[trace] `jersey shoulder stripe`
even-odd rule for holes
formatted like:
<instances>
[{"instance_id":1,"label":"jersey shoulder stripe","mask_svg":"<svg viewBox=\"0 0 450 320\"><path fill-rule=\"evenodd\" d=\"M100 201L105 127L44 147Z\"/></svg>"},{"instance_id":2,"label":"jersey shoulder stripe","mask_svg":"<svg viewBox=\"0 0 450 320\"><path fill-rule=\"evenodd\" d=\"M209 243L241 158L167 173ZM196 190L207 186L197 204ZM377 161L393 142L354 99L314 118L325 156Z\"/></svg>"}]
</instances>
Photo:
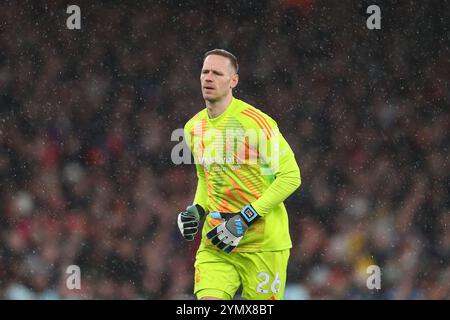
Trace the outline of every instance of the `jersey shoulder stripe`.
<instances>
[{"instance_id":1,"label":"jersey shoulder stripe","mask_svg":"<svg viewBox=\"0 0 450 320\"><path fill-rule=\"evenodd\" d=\"M205 119L206 113L206 108L203 109L196 114L189 120L187 122L185 125L185 130L188 132L192 132L192 131L196 125L204 119Z\"/></svg>"},{"instance_id":2,"label":"jersey shoulder stripe","mask_svg":"<svg viewBox=\"0 0 450 320\"><path fill-rule=\"evenodd\" d=\"M268 139L270 139L273 135L272 127L271 126L265 118L262 113L257 112L255 108L251 107L249 107L245 109L240 113L247 117L253 120L258 125L260 129L262 129Z\"/></svg>"}]
</instances>

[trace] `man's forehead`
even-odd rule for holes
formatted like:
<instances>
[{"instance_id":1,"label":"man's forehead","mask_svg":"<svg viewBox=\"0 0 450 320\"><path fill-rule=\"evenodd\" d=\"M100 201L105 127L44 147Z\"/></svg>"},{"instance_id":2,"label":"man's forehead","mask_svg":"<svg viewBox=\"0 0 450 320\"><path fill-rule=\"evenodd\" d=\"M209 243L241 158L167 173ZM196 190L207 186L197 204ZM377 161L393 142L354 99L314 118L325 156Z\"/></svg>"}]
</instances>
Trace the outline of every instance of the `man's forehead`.
<instances>
[{"instance_id":1,"label":"man's forehead","mask_svg":"<svg viewBox=\"0 0 450 320\"><path fill-rule=\"evenodd\" d=\"M205 58L203 65L203 69L206 68L225 68L229 67L231 63L229 59L225 57L218 55L211 54Z\"/></svg>"}]
</instances>

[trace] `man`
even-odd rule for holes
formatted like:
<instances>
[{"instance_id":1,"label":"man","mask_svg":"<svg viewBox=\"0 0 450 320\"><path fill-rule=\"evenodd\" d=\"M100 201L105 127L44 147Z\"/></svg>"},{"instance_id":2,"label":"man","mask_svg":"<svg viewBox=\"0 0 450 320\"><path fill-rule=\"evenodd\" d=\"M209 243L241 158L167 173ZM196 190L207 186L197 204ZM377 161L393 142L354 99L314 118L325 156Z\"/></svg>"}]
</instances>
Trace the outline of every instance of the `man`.
<instances>
[{"instance_id":1,"label":"man","mask_svg":"<svg viewBox=\"0 0 450 320\"><path fill-rule=\"evenodd\" d=\"M276 122L261 111L233 96L233 90L239 82L237 58L228 51L216 49L205 53L200 79L202 93L206 107L187 122L184 129L185 139L193 155L196 164L198 183L193 204L178 215L178 226L186 240L192 241L198 230L202 217L206 217L202 232L202 240L196 255L194 292L198 299L232 299L241 285L243 299L282 299L285 286L287 266L291 244L288 225L288 217L283 201L301 185L300 171L291 148L278 130Z\"/></svg>"}]
</instances>

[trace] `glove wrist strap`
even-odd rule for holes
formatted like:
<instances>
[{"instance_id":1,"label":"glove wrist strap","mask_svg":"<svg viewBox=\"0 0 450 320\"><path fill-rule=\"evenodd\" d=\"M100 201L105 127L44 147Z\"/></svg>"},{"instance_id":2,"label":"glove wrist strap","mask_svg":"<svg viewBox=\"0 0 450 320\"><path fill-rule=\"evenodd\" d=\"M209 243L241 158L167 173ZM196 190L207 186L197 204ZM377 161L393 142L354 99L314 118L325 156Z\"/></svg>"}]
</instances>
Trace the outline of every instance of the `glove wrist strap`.
<instances>
[{"instance_id":1,"label":"glove wrist strap","mask_svg":"<svg viewBox=\"0 0 450 320\"><path fill-rule=\"evenodd\" d=\"M249 226L254 223L254 222L260 218L260 216L256 211L251 205L247 205L241 210L240 214L241 216L248 226Z\"/></svg>"},{"instance_id":2,"label":"glove wrist strap","mask_svg":"<svg viewBox=\"0 0 450 320\"><path fill-rule=\"evenodd\" d=\"M199 218L200 222L205 215L205 212L203 208L200 205L196 204L195 203L195 207L196 207L198 212L200 216L200 220Z\"/></svg>"}]
</instances>

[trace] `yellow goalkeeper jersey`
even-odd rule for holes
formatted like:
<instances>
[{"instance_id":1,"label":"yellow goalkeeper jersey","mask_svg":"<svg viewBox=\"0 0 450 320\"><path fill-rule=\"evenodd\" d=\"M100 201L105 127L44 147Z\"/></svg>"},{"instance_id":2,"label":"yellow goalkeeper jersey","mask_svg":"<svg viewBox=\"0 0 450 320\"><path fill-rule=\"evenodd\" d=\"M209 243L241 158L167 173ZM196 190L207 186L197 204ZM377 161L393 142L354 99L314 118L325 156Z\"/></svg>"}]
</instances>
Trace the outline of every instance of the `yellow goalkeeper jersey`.
<instances>
[{"instance_id":1,"label":"yellow goalkeeper jersey","mask_svg":"<svg viewBox=\"0 0 450 320\"><path fill-rule=\"evenodd\" d=\"M184 128L185 140L191 151L196 165L198 181L194 202L204 208L207 214L215 211L231 213L238 213L246 204L251 204L262 217L252 224L237 247L233 252L250 252L282 250L292 247L289 231L288 216L283 201L299 187L301 182L300 171L291 148L279 131L277 124L273 119L256 108L234 97L230 104L222 114L214 118L209 118L206 107L188 121ZM206 233L223 221L213 219L207 215L202 231L202 238L200 246L215 248L207 238Z\"/></svg>"}]
</instances>

